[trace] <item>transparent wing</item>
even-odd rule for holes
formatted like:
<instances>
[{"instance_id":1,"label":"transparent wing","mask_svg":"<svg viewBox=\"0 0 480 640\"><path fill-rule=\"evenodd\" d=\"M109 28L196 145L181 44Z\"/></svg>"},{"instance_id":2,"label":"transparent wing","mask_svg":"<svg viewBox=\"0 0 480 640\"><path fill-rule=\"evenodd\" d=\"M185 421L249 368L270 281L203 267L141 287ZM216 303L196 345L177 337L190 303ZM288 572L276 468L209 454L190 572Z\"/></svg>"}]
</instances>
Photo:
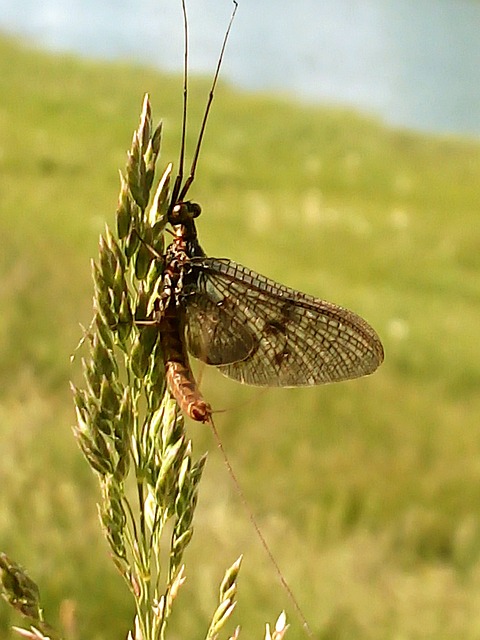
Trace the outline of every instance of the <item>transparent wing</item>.
<instances>
[{"instance_id":1,"label":"transparent wing","mask_svg":"<svg viewBox=\"0 0 480 640\"><path fill-rule=\"evenodd\" d=\"M189 266L189 280L193 283L182 298L185 309L185 332L188 348L194 356L209 364L215 364L224 375L249 385L290 387L314 385L359 377L372 373L383 361L383 347L375 331L361 318L349 310L286 287L229 260L204 257L191 259Z\"/></svg>"},{"instance_id":2,"label":"transparent wing","mask_svg":"<svg viewBox=\"0 0 480 640\"><path fill-rule=\"evenodd\" d=\"M193 356L208 364L217 366L240 361L248 357L254 348L255 337L243 323L241 314L235 314L235 304L229 309L229 299L219 295L214 288L209 287L210 292L204 288L200 290L195 287L191 292L184 296L185 308L185 335L187 347Z\"/></svg>"}]
</instances>

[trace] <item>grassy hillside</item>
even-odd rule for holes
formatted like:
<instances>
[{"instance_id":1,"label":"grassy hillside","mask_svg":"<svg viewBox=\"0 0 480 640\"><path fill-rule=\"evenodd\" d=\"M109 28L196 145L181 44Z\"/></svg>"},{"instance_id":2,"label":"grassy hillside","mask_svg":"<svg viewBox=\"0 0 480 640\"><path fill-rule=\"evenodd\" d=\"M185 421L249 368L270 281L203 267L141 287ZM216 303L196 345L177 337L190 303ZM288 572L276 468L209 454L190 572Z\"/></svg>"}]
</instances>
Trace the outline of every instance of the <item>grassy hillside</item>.
<instances>
[{"instance_id":1,"label":"grassy hillside","mask_svg":"<svg viewBox=\"0 0 480 640\"><path fill-rule=\"evenodd\" d=\"M204 207L198 230L209 255L226 256L289 285L354 309L375 327L385 343L386 361L372 378L312 389L260 391L235 384L210 369L201 371L204 394L219 413L216 420L235 469L277 559L319 639L436 638L479 638L480 626L480 344L477 338L480 306L480 145L471 142L427 137L391 130L351 112L308 107L220 86L191 196ZM66 625L69 638L106 640L125 636L133 614L127 592L112 567L97 524L95 484L70 433L74 417L67 380L79 378L79 364L68 360L91 314L90 258L95 257L99 232L114 219L119 180L145 91L150 92L155 115L165 121L164 162L178 159L181 80L143 68L90 63L30 51L6 39L0 43L0 309L0 451L0 548L27 567L41 586L49 617ZM192 424L190 430L198 451L211 451L201 493L195 537L187 557L188 581L171 637L201 637L224 568L245 552L236 622L242 625L244 637L261 637L262 623L291 608L237 498L207 428ZM190 142L194 139L209 84L197 79L192 84ZM6 638L13 619L5 605L0 608L0 636ZM304 637L292 612L290 638Z\"/></svg>"}]
</instances>

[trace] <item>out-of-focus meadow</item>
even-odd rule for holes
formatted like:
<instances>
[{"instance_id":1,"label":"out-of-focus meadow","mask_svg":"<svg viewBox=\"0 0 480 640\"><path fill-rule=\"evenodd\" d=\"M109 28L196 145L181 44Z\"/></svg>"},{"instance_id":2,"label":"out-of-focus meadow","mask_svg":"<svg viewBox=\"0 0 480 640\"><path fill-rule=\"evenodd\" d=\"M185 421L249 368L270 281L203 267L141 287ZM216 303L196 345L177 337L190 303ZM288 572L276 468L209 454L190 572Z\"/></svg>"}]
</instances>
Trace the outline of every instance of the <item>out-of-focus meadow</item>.
<instances>
[{"instance_id":1,"label":"out-of-focus meadow","mask_svg":"<svg viewBox=\"0 0 480 640\"><path fill-rule=\"evenodd\" d=\"M394 131L352 112L303 106L264 95L243 94L220 85L191 197L203 205L198 227L207 254L231 258L288 285L354 309L376 328L385 344L386 362L371 378L313 389L260 391L235 384L211 369L200 370L204 394L218 412L216 420L230 458L266 537L318 639L479 638L480 628L480 342L477 337L480 313L480 144ZM68 638L99 640L125 637L133 612L128 593L111 562L97 522L97 486L72 437L73 409L67 381L80 379L80 358L72 365L69 358L91 316L90 262L105 224L113 222L119 184L118 173L138 120L143 94L150 92L155 118L164 120L163 164L177 161L180 129L181 78L120 64L94 64L28 50L4 39L0 43L0 454L0 549L25 566L40 585L48 618L65 627ZM200 492L194 539L186 556L188 581L179 597L170 637L203 637L224 569L244 553L235 623L242 625L244 637L262 637L262 625L286 607L292 627L287 638L303 638L301 628L237 497L207 426L189 425L197 453L209 450L209 460ZM189 143L194 142L209 83L195 79L191 84ZM0 609L0 636L9 639L9 625L19 622L4 604Z\"/></svg>"}]
</instances>

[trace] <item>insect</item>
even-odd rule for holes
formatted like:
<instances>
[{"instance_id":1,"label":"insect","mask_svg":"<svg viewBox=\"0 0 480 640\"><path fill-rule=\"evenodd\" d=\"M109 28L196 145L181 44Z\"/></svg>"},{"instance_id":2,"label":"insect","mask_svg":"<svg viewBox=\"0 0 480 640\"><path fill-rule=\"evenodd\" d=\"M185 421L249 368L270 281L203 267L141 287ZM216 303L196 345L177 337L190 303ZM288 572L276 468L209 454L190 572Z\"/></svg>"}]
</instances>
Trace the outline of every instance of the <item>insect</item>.
<instances>
[{"instance_id":1,"label":"insect","mask_svg":"<svg viewBox=\"0 0 480 640\"><path fill-rule=\"evenodd\" d=\"M166 251L163 288L156 309L168 386L182 409L193 420L204 422L211 420L211 408L199 391L189 364L188 353L207 364L216 366L227 377L250 385L287 387L308 386L351 379L371 374L382 363L384 356L382 344L375 330L363 319L351 311L279 284L228 259L207 257L198 241L195 220L201 213L200 205L185 199L194 178L200 149L226 44L237 6L234 1L234 8L225 36L198 139L189 176L183 182L183 170L185 151L187 76L187 55L185 55L183 122L179 170L169 203L168 220L173 229L173 241ZM184 9L185 31L186 36L186 13Z\"/></svg>"}]
</instances>

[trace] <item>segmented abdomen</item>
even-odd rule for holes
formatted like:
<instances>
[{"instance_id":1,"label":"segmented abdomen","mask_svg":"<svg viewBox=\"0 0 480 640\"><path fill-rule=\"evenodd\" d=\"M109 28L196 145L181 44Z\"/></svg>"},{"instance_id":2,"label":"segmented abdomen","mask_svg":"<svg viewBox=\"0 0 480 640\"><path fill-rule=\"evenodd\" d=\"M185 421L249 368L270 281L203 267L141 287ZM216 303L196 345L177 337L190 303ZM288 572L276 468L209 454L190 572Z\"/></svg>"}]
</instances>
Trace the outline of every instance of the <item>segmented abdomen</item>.
<instances>
[{"instance_id":1,"label":"segmented abdomen","mask_svg":"<svg viewBox=\"0 0 480 640\"><path fill-rule=\"evenodd\" d=\"M205 401L198 388L190 366L181 333L179 314L173 301L167 306L159 326L163 356L168 387L184 413L194 420L205 423L209 420L212 412L209 404Z\"/></svg>"}]
</instances>

